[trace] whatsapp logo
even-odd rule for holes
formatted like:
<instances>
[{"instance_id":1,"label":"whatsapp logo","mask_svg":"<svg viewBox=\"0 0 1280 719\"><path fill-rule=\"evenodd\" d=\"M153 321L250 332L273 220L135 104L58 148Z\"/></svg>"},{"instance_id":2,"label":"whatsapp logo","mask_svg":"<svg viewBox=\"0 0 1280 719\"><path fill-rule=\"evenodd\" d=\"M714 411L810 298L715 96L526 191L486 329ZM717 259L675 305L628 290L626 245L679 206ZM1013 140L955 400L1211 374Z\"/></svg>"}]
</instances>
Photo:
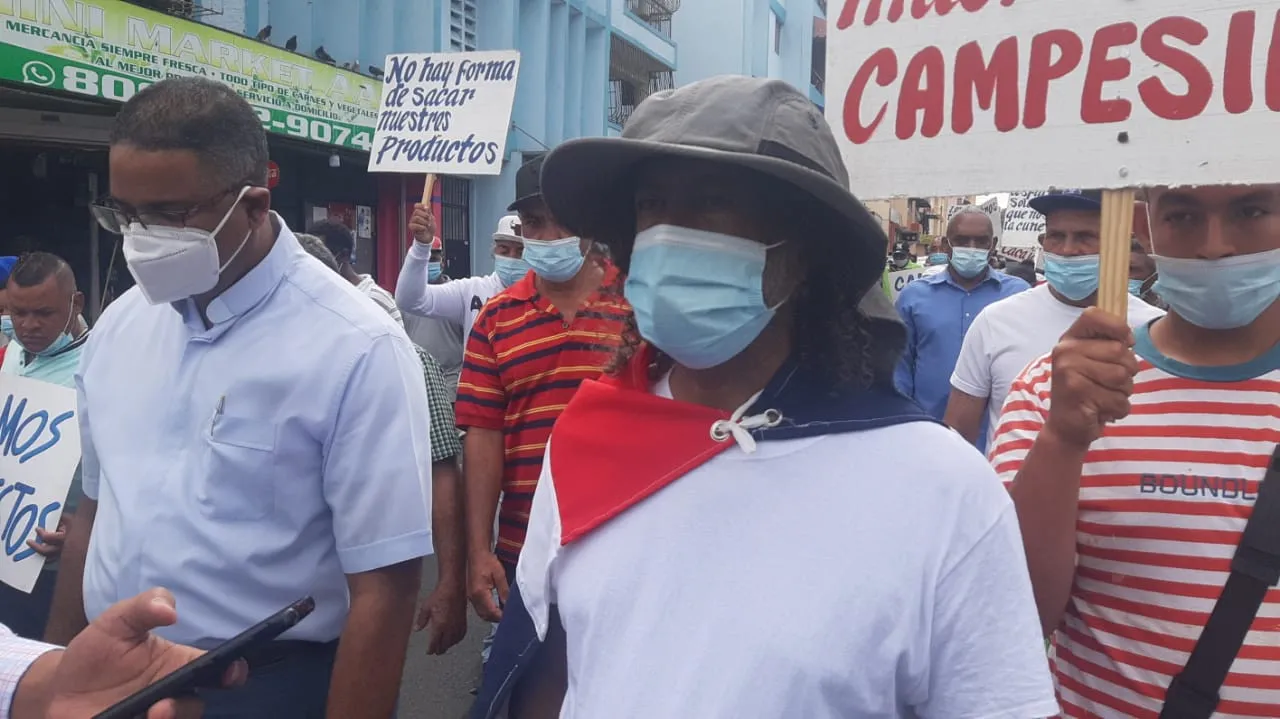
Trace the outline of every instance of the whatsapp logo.
<instances>
[{"instance_id":1,"label":"whatsapp logo","mask_svg":"<svg viewBox=\"0 0 1280 719\"><path fill-rule=\"evenodd\" d=\"M53 85L56 79L55 69L48 64L37 60L27 62L22 69L23 82L43 87L47 87Z\"/></svg>"}]
</instances>

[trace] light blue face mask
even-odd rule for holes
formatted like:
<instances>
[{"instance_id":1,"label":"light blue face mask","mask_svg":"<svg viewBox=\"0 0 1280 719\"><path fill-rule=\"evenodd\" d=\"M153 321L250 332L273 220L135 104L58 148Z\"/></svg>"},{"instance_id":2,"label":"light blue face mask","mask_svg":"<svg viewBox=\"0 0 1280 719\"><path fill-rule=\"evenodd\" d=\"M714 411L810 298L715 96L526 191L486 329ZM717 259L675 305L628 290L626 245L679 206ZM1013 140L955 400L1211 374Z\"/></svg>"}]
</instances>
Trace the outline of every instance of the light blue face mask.
<instances>
[{"instance_id":1,"label":"light blue face mask","mask_svg":"<svg viewBox=\"0 0 1280 719\"><path fill-rule=\"evenodd\" d=\"M1158 276L1153 289L1175 314L1199 327L1214 330L1236 329L1251 324L1280 297L1280 249L1246 255L1241 255L1212 260L1173 258L1153 255Z\"/></svg>"},{"instance_id":2,"label":"light blue face mask","mask_svg":"<svg viewBox=\"0 0 1280 719\"><path fill-rule=\"evenodd\" d=\"M935 266L948 264L949 259L946 253L934 253L929 255L926 262L927 266Z\"/></svg>"},{"instance_id":3,"label":"light blue face mask","mask_svg":"<svg viewBox=\"0 0 1280 719\"><path fill-rule=\"evenodd\" d=\"M580 237L570 237L551 241L531 240L526 237L523 257L536 274L546 280L553 282L564 282L574 277L582 267L585 258L581 248Z\"/></svg>"},{"instance_id":4,"label":"light blue face mask","mask_svg":"<svg viewBox=\"0 0 1280 719\"><path fill-rule=\"evenodd\" d=\"M435 283L442 274L442 263L438 262L432 261L428 263L428 276L429 282Z\"/></svg>"},{"instance_id":5,"label":"light blue face mask","mask_svg":"<svg viewBox=\"0 0 1280 719\"><path fill-rule=\"evenodd\" d=\"M988 250L975 248L957 247L952 249L952 255L950 259L950 265L962 278L969 279L976 277L988 268Z\"/></svg>"},{"instance_id":6,"label":"light blue face mask","mask_svg":"<svg viewBox=\"0 0 1280 719\"><path fill-rule=\"evenodd\" d=\"M1082 301L1098 291L1099 254L1066 257L1046 252L1043 253L1045 265L1045 277L1051 287L1069 300L1075 302Z\"/></svg>"},{"instance_id":7,"label":"light blue face mask","mask_svg":"<svg viewBox=\"0 0 1280 719\"><path fill-rule=\"evenodd\" d=\"M0 316L0 334L11 340L15 338L12 316L5 314Z\"/></svg>"},{"instance_id":8,"label":"light blue face mask","mask_svg":"<svg viewBox=\"0 0 1280 719\"><path fill-rule=\"evenodd\" d=\"M1141 297L1142 293L1142 287L1145 281L1146 280L1134 279L1128 279L1128 290L1130 294L1136 297Z\"/></svg>"},{"instance_id":9,"label":"light blue face mask","mask_svg":"<svg viewBox=\"0 0 1280 719\"><path fill-rule=\"evenodd\" d=\"M524 277L530 269L529 265L524 259L501 256L494 256L495 272L505 288L509 287Z\"/></svg>"},{"instance_id":10,"label":"light blue face mask","mask_svg":"<svg viewBox=\"0 0 1280 719\"><path fill-rule=\"evenodd\" d=\"M703 369L720 365L737 355L756 339L777 311L765 304L762 291L763 273L769 247L743 238L671 225L658 225L641 232L636 237L624 294L633 307L640 335L685 368Z\"/></svg>"}]
</instances>

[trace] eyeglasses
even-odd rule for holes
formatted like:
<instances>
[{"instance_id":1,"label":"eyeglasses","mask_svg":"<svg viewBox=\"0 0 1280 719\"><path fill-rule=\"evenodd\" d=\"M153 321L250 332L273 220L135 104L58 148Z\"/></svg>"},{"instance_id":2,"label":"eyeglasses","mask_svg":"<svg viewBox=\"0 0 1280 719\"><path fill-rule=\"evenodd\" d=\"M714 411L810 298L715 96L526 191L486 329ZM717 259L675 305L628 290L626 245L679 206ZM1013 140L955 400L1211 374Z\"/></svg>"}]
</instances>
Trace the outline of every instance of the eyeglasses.
<instances>
[{"instance_id":1,"label":"eyeglasses","mask_svg":"<svg viewBox=\"0 0 1280 719\"><path fill-rule=\"evenodd\" d=\"M145 228L149 226L186 227L189 220L199 213L216 205L228 195L254 183L245 181L231 186L211 197L182 209L139 209L111 197L105 198L90 205L91 214L103 229L114 234L123 234L123 230L135 222Z\"/></svg>"}]
</instances>

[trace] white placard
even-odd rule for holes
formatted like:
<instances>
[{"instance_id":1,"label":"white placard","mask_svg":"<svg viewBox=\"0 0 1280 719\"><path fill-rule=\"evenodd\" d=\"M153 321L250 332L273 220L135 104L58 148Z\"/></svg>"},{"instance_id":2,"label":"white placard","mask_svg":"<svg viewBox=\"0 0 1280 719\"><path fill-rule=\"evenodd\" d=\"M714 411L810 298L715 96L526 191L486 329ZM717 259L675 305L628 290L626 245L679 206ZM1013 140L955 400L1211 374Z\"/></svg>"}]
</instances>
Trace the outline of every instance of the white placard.
<instances>
[{"instance_id":1,"label":"white placard","mask_svg":"<svg viewBox=\"0 0 1280 719\"><path fill-rule=\"evenodd\" d=\"M906 285L925 276L925 270L929 268L917 268L907 270L893 271L889 272L888 286L890 291L890 300L896 302L898 296Z\"/></svg>"},{"instance_id":2,"label":"white placard","mask_svg":"<svg viewBox=\"0 0 1280 719\"><path fill-rule=\"evenodd\" d=\"M1028 206L1027 201L1046 193L1040 192L1011 193L1009 205L1004 212L1004 222L999 249L1000 254L1008 259L1023 260L1035 260L1040 248L1038 239L1045 230L1045 216Z\"/></svg>"},{"instance_id":3,"label":"white placard","mask_svg":"<svg viewBox=\"0 0 1280 719\"><path fill-rule=\"evenodd\" d=\"M356 237L360 239L372 239L373 235L372 229L373 223L373 219L372 206L356 205Z\"/></svg>"},{"instance_id":4,"label":"white placard","mask_svg":"<svg viewBox=\"0 0 1280 719\"><path fill-rule=\"evenodd\" d=\"M32 590L44 565L44 558L26 545L28 539L35 540L37 527L52 531L57 527L81 454L75 390L57 385L10 375L0 375L0 546L4 550L0 562L0 581L28 593Z\"/></svg>"},{"instance_id":5,"label":"white placard","mask_svg":"<svg viewBox=\"0 0 1280 719\"><path fill-rule=\"evenodd\" d=\"M829 18L826 113L849 167L853 192L862 198L965 195L1021 188L1077 187L1098 189L1169 184L1257 183L1274 181L1280 147L1271 141L1280 105L1280 37L1275 37L1279 0L845 0L833 4Z\"/></svg>"},{"instance_id":6,"label":"white placard","mask_svg":"<svg viewBox=\"0 0 1280 719\"><path fill-rule=\"evenodd\" d=\"M477 52L387 55L384 67L383 92L368 168L371 172L403 172L463 175L495 175L501 173L521 57L517 50Z\"/></svg>"},{"instance_id":7,"label":"white placard","mask_svg":"<svg viewBox=\"0 0 1280 719\"><path fill-rule=\"evenodd\" d=\"M984 202L973 205L987 214L992 226L994 235L999 238L1002 232L1003 226L1004 210L1000 207L997 198L993 197ZM958 204L948 206L946 222L943 226L944 235L952 220L966 205Z\"/></svg>"}]
</instances>

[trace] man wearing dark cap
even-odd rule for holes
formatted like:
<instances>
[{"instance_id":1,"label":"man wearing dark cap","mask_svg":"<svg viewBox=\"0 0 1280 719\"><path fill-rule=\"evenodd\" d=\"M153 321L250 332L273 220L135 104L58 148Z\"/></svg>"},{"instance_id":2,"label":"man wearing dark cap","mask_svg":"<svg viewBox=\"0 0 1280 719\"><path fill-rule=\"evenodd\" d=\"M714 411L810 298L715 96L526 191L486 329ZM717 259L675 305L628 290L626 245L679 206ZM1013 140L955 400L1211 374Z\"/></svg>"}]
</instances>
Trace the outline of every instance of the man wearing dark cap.
<instances>
[{"instance_id":1,"label":"man wearing dark cap","mask_svg":"<svg viewBox=\"0 0 1280 719\"><path fill-rule=\"evenodd\" d=\"M525 164L517 173L517 199L509 209L519 214L524 242L523 256L533 270L487 303L475 321L467 342L456 407L458 426L467 430L464 442L469 564L469 596L479 616L497 622L523 543L529 510L552 425L583 380L597 378L613 355L631 311L622 296L618 270L591 247L591 241L572 236L548 210L540 191L541 156ZM500 497L499 530L495 545L494 520Z\"/></svg>"},{"instance_id":2,"label":"man wearing dark cap","mask_svg":"<svg viewBox=\"0 0 1280 719\"><path fill-rule=\"evenodd\" d=\"M636 313L608 379L584 383L555 426L532 509L526 544L474 716L494 716L512 685L512 717L1045 717L1057 713L1012 504L985 460L893 388L892 369L904 345L904 329L876 283L883 267L887 238L848 187L848 178L831 130L808 98L781 81L725 75L652 95L637 108L620 137L573 140L550 153L543 172L545 201L570 230L605 242L628 274L624 290ZM929 445L930 453L901 462L902 445Z\"/></svg>"},{"instance_id":3,"label":"man wearing dark cap","mask_svg":"<svg viewBox=\"0 0 1280 719\"><path fill-rule=\"evenodd\" d=\"M1046 217L1046 231L1041 237L1047 283L994 304L977 316L966 335L950 381L951 387L944 421L985 453L988 448L990 435L995 433L1003 403L1015 378L1028 364L1050 350L1083 311L1097 300L1101 221L1101 195L1100 191L1060 190L1032 198L1028 204ZM1130 326L1143 325L1164 313L1135 297L1129 295L1128 314Z\"/></svg>"}]
</instances>

